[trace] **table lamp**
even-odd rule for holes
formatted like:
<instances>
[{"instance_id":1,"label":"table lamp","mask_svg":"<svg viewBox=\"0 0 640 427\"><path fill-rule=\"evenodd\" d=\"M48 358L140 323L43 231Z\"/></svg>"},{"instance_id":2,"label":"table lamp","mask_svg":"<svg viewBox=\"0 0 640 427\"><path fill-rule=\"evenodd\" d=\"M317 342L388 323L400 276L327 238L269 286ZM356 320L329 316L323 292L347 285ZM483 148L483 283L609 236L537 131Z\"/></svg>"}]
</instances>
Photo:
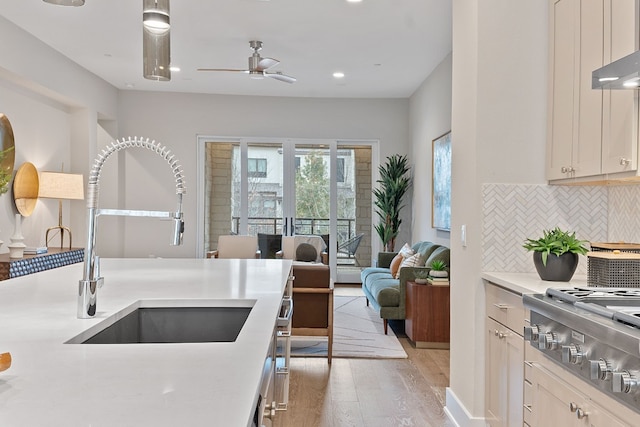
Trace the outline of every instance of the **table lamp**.
<instances>
[{"instance_id":1,"label":"table lamp","mask_svg":"<svg viewBox=\"0 0 640 427\"><path fill-rule=\"evenodd\" d=\"M84 197L83 191L84 187L82 174L74 174L58 172L41 172L39 179L39 189L38 198L59 199L59 208L58 225L47 228L45 238L46 246L49 246L49 233L56 230L60 232L60 247L62 250L64 243L64 235L66 230L69 236L69 250L72 246L72 234L69 227L63 226L62 221L62 200L82 200Z\"/></svg>"}]
</instances>

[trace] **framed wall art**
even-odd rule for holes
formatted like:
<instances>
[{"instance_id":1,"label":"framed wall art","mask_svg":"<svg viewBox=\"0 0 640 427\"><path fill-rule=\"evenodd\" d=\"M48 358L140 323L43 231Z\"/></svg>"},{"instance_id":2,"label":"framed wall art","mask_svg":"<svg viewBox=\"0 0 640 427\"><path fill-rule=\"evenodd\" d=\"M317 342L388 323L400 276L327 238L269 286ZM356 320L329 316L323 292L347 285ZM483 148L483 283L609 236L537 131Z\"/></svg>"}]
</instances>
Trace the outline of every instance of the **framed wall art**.
<instances>
[{"instance_id":1,"label":"framed wall art","mask_svg":"<svg viewBox=\"0 0 640 427\"><path fill-rule=\"evenodd\" d=\"M432 227L441 230L450 231L451 225L451 130L443 135L437 138L432 141L432 171L433 175L432 180Z\"/></svg>"}]
</instances>

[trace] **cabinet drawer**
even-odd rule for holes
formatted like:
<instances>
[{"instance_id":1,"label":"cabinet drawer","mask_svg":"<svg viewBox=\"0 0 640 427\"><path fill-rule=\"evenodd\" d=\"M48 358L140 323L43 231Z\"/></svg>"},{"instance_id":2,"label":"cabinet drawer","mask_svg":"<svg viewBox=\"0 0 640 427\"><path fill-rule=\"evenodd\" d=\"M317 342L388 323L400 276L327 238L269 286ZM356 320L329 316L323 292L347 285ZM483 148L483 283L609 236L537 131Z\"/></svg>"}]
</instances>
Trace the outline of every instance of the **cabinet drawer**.
<instances>
[{"instance_id":1,"label":"cabinet drawer","mask_svg":"<svg viewBox=\"0 0 640 427\"><path fill-rule=\"evenodd\" d=\"M525 310L522 301L522 296L488 283L486 286L486 312L487 316L506 326L518 334L522 336L525 323Z\"/></svg>"},{"instance_id":2,"label":"cabinet drawer","mask_svg":"<svg viewBox=\"0 0 640 427\"><path fill-rule=\"evenodd\" d=\"M532 385L529 381L525 380L524 383L524 389L523 412L523 417L524 421L527 425L531 423L532 415L532 408L533 394Z\"/></svg>"}]
</instances>

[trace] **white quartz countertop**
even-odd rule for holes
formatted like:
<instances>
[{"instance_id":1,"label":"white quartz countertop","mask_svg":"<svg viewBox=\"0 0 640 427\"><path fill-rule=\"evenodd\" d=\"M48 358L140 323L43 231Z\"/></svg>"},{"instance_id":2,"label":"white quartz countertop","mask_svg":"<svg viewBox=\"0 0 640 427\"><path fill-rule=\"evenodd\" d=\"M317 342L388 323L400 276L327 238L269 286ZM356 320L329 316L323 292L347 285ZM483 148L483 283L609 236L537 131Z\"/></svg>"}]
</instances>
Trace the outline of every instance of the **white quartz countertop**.
<instances>
[{"instance_id":1,"label":"white quartz countertop","mask_svg":"<svg viewBox=\"0 0 640 427\"><path fill-rule=\"evenodd\" d=\"M98 290L97 313L94 319L76 319L78 283L82 276L82 263L0 282L0 352L12 352L12 366L0 374L0 426L109 426L166 426L209 425L234 427L248 425L252 416L263 367L292 261L280 260L163 259L101 259L101 272L106 284ZM64 344L68 340L139 300L172 300L196 299L219 300L221 304L246 304L254 306L236 341L231 343L147 344Z\"/></svg>"},{"instance_id":2,"label":"white quartz countertop","mask_svg":"<svg viewBox=\"0 0 640 427\"><path fill-rule=\"evenodd\" d=\"M587 287L587 281L586 276L580 275L575 275L570 282L553 282L541 280L537 273L519 273L497 272L483 272L481 276L483 279L520 295L545 293L546 289L553 287Z\"/></svg>"}]
</instances>

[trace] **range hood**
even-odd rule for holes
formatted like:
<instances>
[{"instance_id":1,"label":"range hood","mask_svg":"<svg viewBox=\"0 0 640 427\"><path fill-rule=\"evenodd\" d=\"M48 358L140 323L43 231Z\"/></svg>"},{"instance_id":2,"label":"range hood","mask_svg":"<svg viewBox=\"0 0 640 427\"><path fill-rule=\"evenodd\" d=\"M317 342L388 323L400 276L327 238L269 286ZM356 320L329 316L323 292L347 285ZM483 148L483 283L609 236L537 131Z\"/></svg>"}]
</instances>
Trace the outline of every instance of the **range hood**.
<instances>
[{"instance_id":1,"label":"range hood","mask_svg":"<svg viewBox=\"0 0 640 427\"><path fill-rule=\"evenodd\" d=\"M619 59L607 65L592 72L592 89L640 89L640 50L629 55Z\"/></svg>"}]
</instances>

